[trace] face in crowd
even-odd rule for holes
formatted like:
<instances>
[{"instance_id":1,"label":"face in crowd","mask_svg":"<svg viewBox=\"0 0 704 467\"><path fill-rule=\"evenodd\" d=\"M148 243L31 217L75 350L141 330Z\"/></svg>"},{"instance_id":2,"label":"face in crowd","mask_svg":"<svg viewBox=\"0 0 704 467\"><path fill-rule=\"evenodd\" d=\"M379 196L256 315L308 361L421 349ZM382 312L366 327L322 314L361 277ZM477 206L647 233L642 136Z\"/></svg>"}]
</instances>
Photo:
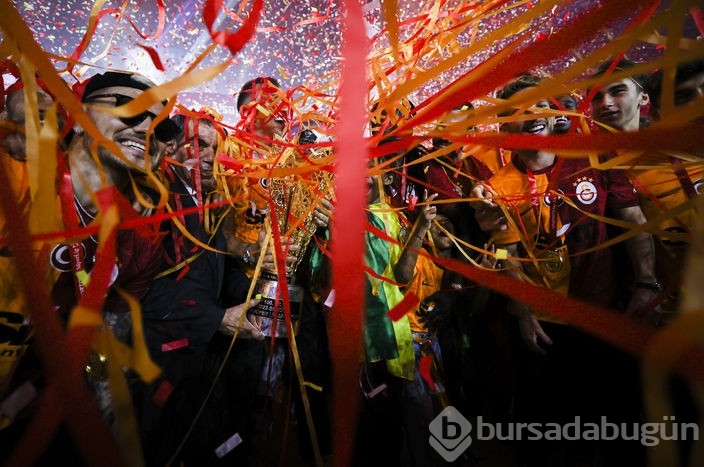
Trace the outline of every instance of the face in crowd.
<instances>
[{"instance_id":1,"label":"face in crowd","mask_svg":"<svg viewBox=\"0 0 704 467\"><path fill-rule=\"evenodd\" d=\"M282 92L279 87L266 78L252 84L251 88L241 92L242 96L239 103L239 112L242 120L247 123L254 134L270 141L285 135L287 108L284 102Z\"/></svg>"},{"instance_id":2,"label":"face in crowd","mask_svg":"<svg viewBox=\"0 0 704 467\"><path fill-rule=\"evenodd\" d=\"M188 168L192 167L195 168L193 164L188 162L197 158L197 164L199 171L201 189L204 194L210 193L216 189L217 185L216 180L213 174L213 167L218 147L218 133L210 120L186 117L184 121L184 132L173 154L173 158L178 162L184 165L184 172L188 172ZM195 182L195 170L191 170L193 182Z\"/></svg>"},{"instance_id":3,"label":"face in crowd","mask_svg":"<svg viewBox=\"0 0 704 467\"><path fill-rule=\"evenodd\" d=\"M677 107L685 106L695 101L704 99L704 60L697 60L690 62L685 62L678 65L676 70L675 79L674 106ZM657 120L661 118L663 70L659 70L652 74L648 80L646 89L651 99L652 113ZM691 120L698 121L704 117L704 107L701 104L691 109L696 111Z\"/></svg>"},{"instance_id":4,"label":"face in crowd","mask_svg":"<svg viewBox=\"0 0 704 467\"><path fill-rule=\"evenodd\" d=\"M679 106L687 104L695 100L704 98L704 69L702 72L682 82L677 84L675 92L675 106Z\"/></svg>"},{"instance_id":5,"label":"face in crowd","mask_svg":"<svg viewBox=\"0 0 704 467\"><path fill-rule=\"evenodd\" d=\"M12 157L18 160L22 161L26 160L26 137L24 132L25 120L25 98L23 89L19 89L8 94L6 104L7 119L15 124L17 128L7 132L2 141L2 146L7 153ZM37 88L37 105L40 122L43 124L45 114L54 101L50 95L40 88Z\"/></svg>"},{"instance_id":6,"label":"face in crowd","mask_svg":"<svg viewBox=\"0 0 704 467\"><path fill-rule=\"evenodd\" d=\"M437 214L435 219L430 228L430 233L435 247L439 250L447 250L452 248L453 244L451 236L455 234L454 227L449 218L442 214ZM445 233L447 231L449 235Z\"/></svg>"},{"instance_id":7,"label":"face in crowd","mask_svg":"<svg viewBox=\"0 0 704 467\"><path fill-rule=\"evenodd\" d=\"M555 110L576 111L577 107L577 101L572 95L566 94L565 95L559 96L555 99L556 102L551 102L551 108ZM567 134L572 126L572 119L566 115L559 115L554 118L554 134Z\"/></svg>"},{"instance_id":8,"label":"face in crowd","mask_svg":"<svg viewBox=\"0 0 704 467\"><path fill-rule=\"evenodd\" d=\"M609 83L597 89L590 103L591 116L596 121L621 131L637 131L640 126L640 111L642 107L648 104L649 100L648 94L644 92L642 86L629 76Z\"/></svg>"},{"instance_id":9,"label":"face in crowd","mask_svg":"<svg viewBox=\"0 0 704 467\"><path fill-rule=\"evenodd\" d=\"M366 178L366 184L368 204L374 204L380 202L385 189L393 184L395 179L393 172L389 171L391 169L385 168L383 173L376 175L368 175ZM376 165L376 161L372 161L369 165L370 169Z\"/></svg>"},{"instance_id":10,"label":"face in crowd","mask_svg":"<svg viewBox=\"0 0 704 467\"><path fill-rule=\"evenodd\" d=\"M104 137L115 142L121 150L126 159L113 154L103 146L99 147L98 158L104 166L134 171L153 170L157 168L162 159L166 144L172 143L177 130L175 124L167 118L157 125L152 136L147 138L151 122L164 110L165 102L157 102L140 114L130 117L120 117L101 110L105 107L115 107L126 104L138 97L145 90L130 86L118 85L104 87L87 92L82 99L87 113ZM85 150L89 152L93 141L92 137L79 130L79 134L83 134L83 145Z\"/></svg>"},{"instance_id":11,"label":"face in crowd","mask_svg":"<svg viewBox=\"0 0 704 467\"><path fill-rule=\"evenodd\" d=\"M542 109L551 109L551 104L549 99L542 99L533 106L525 111L523 115L529 115L536 114L539 116L535 119L522 119L503 123L501 126L502 131L515 134L550 135L553 131L555 120L554 116L540 115ZM524 88L514 93L516 97L529 92L530 88Z\"/></svg>"},{"instance_id":12,"label":"face in crowd","mask_svg":"<svg viewBox=\"0 0 704 467\"><path fill-rule=\"evenodd\" d=\"M445 114L435 128L436 131L441 132L447 131L448 127L454 126L465 121L469 118L469 112L475 107L470 103L466 103L459 107L451 110ZM452 141L439 137L435 137L433 140L433 146L436 148L444 147L452 144ZM464 133L474 130L474 126L469 125L464 128Z\"/></svg>"}]
</instances>

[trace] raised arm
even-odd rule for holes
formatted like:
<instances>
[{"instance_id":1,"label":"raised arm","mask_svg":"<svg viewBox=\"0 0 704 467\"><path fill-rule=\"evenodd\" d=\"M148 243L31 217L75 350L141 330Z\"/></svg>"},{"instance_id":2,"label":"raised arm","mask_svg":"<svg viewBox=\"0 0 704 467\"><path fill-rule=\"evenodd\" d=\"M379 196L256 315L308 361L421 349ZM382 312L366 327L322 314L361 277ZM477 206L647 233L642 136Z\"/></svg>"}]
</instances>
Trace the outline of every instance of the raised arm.
<instances>
[{"instance_id":1,"label":"raised arm","mask_svg":"<svg viewBox=\"0 0 704 467\"><path fill-rule=\"evenodd\" d=\"M418 251L422 248L424 239L432 224L437 214L437 209L435 205L430 204L438 195L433 193L424 200L427 204L423 205L410 234L406 242L402 253L394 268L395 279L400 283L405 284L409 283L413 277L414 271L418 256Z\"/></svg>"}]
</instances>

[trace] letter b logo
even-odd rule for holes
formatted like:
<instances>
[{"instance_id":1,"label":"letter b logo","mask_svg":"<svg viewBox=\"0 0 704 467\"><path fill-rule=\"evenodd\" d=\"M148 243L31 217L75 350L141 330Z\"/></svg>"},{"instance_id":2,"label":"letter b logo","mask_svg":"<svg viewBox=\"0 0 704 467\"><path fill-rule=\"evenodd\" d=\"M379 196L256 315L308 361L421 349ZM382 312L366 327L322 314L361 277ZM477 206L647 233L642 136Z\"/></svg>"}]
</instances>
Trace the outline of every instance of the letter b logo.
<instances>
[{"instance_id":1,"label":"letter b logo","mask_svg":"<svg viewBox=\"0 0 704 467\"><path fill-rule=\"evenodd\" d=\"M442 439L447 440L454 440L460 437L461 433L461 427L459 423L450 420L448 416L442 416L441 420L442 422Z\"/></svg>"},{"instance_id":2,"label":"letter b logo","mask_svg":"<svg viewBox=\"0 0 704 467\"><path fill-rule=\"evenodd\" d=\"M429 438L429 443L446 461L451 462L455 460L471 445L472 439L470 435L472 427L470 423L457 409L452 406L448 406L430 423L429 428L431 435Z\"/></svg>"}]
</instances>

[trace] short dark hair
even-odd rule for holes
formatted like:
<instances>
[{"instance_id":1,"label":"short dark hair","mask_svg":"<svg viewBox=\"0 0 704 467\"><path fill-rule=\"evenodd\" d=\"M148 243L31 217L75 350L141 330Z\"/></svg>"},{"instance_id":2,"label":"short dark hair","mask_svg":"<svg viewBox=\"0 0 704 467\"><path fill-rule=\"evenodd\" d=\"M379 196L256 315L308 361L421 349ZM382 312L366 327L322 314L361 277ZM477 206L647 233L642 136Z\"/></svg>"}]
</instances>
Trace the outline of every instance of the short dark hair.
<instances>
[{"instance_id":1,"label":"short dark hair","mask_svg":"<svg viewBox=\"0 0 704 467\"><path fill-rule=\"evenodd\" d=\"M497 98L504 99L504 100L509 98L518 92L526 88L535 87L542 82L542 78L536 75L526 73L519 76L507 84L497 92Z\"/></svg>"},{"instance_id":2,"label":"short dark hair","mask_svg":"<svg viewBox=\"0 0 704 467\"><path fill-rule=\"evenodd\" d=\"M509 98L521 90L538 86L544 79L540 77L529 73L524 73L508 83L498 91L496 97L505 100ZM514 111L508 110L499 113L500 117L511 115Z\"/></svg>"},{"instance_id":3,"label":"short dark hair","mask_svg":"<svg viewBox=\"0 0 704 467\"><path fill-rule=\"evenodd\" d=\"M608 60L601 63L591 77L600 77L606 74L615 71L626 71L636 66L636 63L626 58L621 58L616 62L613 60ZM640 90L645 91L645 83L647 80L648 75L644 73L632 74L629 76L640 89Z\"/></svg>"},{"instance_id":4,"label":"short dark hair","mask_svg":"<svg viewBox=\"0 0 704 467\"><path fill-rule=\"evenodd\" d=\"M266 83L267 81L277 88L281 87L279 82L277 79L270 77L257 77L246 82L241 88L238 93L237 100L237 109L239 113L240 108L252 99L252 89L256 86L258 87Z\"/></svg>"},{"instance_id":5,"label":"short dark hair","mask_svg":"<svg viewBox=\"0 0 704 467\"><path fill-rule=\"evenodd\" d=\"M704 73L704 59L697 60L681 63L676 67L675 82L675 87L685 81L686 81L699 74ZM645 87L653 107L659 111L661 104L663 70L659 69L654 73L650 75L645 83Z\"/></svg>"},{"instance_id":6,"label":"short dark hair","mask_svg":"<svg viewBox=\"0 0 704 467\"><path fill-rule=\"evenodd\" d=\"M174 141L180 142L184 138L185 132L185 128L187 119L191 119L199 123L204 122L208 125L214 128L215 127L214 123L212 119L205 116L193 116L180 113L171 117L171 119L174 123L178 129L178 130L174 137Z\"/></svg>"}]
</instances>

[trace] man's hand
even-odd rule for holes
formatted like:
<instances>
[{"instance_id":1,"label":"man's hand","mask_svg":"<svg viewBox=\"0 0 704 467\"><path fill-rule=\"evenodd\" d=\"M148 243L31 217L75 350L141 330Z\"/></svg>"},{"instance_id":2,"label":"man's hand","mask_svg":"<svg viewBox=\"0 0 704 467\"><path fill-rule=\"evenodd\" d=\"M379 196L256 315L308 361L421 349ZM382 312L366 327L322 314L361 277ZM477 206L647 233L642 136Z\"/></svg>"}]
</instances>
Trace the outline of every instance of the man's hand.
<instances>
[{"instance_id":1,"label":"man's hand","mask_svg":"<svg viewBox=\"0 0 704 467\"><path fill-rule=\"evenodd\" d=\"M331 220L332 220L333 212L333 205L328 199L322 198L319 204L316 205L313 214L313 221L317 227L324 228L328 228Z\"/></svg>"},{"instance_id":2,"label":"man's hand","mask_svg":"<svg viewBox=\"0 0 704 467\"><path fill-rule=\"evenodd\" d=\"M540 323L532 314L529 307L522 303L511 299L508 311L518 318L520 334L524 342L530 350L541 355L546 355L547 351L540 344L541 340L545 344L552 345L553 343L549 336L544 332Z\"/></svg>"},{"instance_id":3,"label":"man's hand","mask_svg":"<svg viewBox=\"0 0 704 467\"><path fill-rule=\"evenodd\" d=\"M659 298L659 292L645 288L636 287L629 301L625 314L643 323L657 327L663 325L664 314L662 310L662 306L659 303L654 306L653 301Z\"/></svg>"},{"instance_id":4,"label":"man's hand","mask_svg":"<svg viewBox=\"0 0 704 467\"><path fill-rule=\"evenodd\" d=\"M438 194L436 193L429 195L427 190L425 190L423 201L425 204L421 207L419 215L416 222L418 226L424 228L425 231L429 230L432 224L432 222L437 216L437 207L430 203L438 197Z\"/></svg>"},{"instance_id":5,"label":"man's hand","mask_svg":"<svg viewBox=\"0 0 704 467\"><path fill-rule=\"evenodd\" d=\"M484 248L485 252L481 254L477 260L478 265L485 268L490 269L501 269L502 264L496 257L496 245L492 243L492 244L485 243Z\"/></svg>"},{"instance_id":6,"label":"man's hand","mask_svg":"<svg viewBox=\"0 0 704 467\"><path fill-rule=\"evenodd\" d=\"M521 336L526 344L532 351L545 356L548 352L540 345L540 341L548 345L552 345L552 341L542 328L539 322L534 317L529 315L530 316L523 316L519 318L519 327Z\"/></svg>"},{"instance_id":7,"label":"man's hand","mask_svg":"<svg viewBox=\"0 0 704 467\"><path fill-rule=\"evenodd\" d=\"M296 262L298 258L294 255L300 249L300 245L292 243L289 237L281 237L281 248L283 252L287 252L287 255L285 259L287 269L286 274L290 273L290 270ZM275 258L274 243L270 242L262 260L262 268L271 271L277 271L277 267ZM259 254L255 253L255 258Z\"/></svg>"},{"instance_id":8,"label":"man's hand","mask_svg":"<svg viewBox=\"0 0 704 467\"><path fill-rule=\"evenodd\" d=\"M241 304L233 307L227 308L224 316L219 328L220 332L228 336L234 335L237 330L241 320L241 325L239 328L238 337L249 339L261 340L265 337L258 325L252 323L247 316L241 317L245 311L245 304ZM261 301L258 299L252 299L249 303L248 309L257 305Z\"/></svg>"}]
</instances>

